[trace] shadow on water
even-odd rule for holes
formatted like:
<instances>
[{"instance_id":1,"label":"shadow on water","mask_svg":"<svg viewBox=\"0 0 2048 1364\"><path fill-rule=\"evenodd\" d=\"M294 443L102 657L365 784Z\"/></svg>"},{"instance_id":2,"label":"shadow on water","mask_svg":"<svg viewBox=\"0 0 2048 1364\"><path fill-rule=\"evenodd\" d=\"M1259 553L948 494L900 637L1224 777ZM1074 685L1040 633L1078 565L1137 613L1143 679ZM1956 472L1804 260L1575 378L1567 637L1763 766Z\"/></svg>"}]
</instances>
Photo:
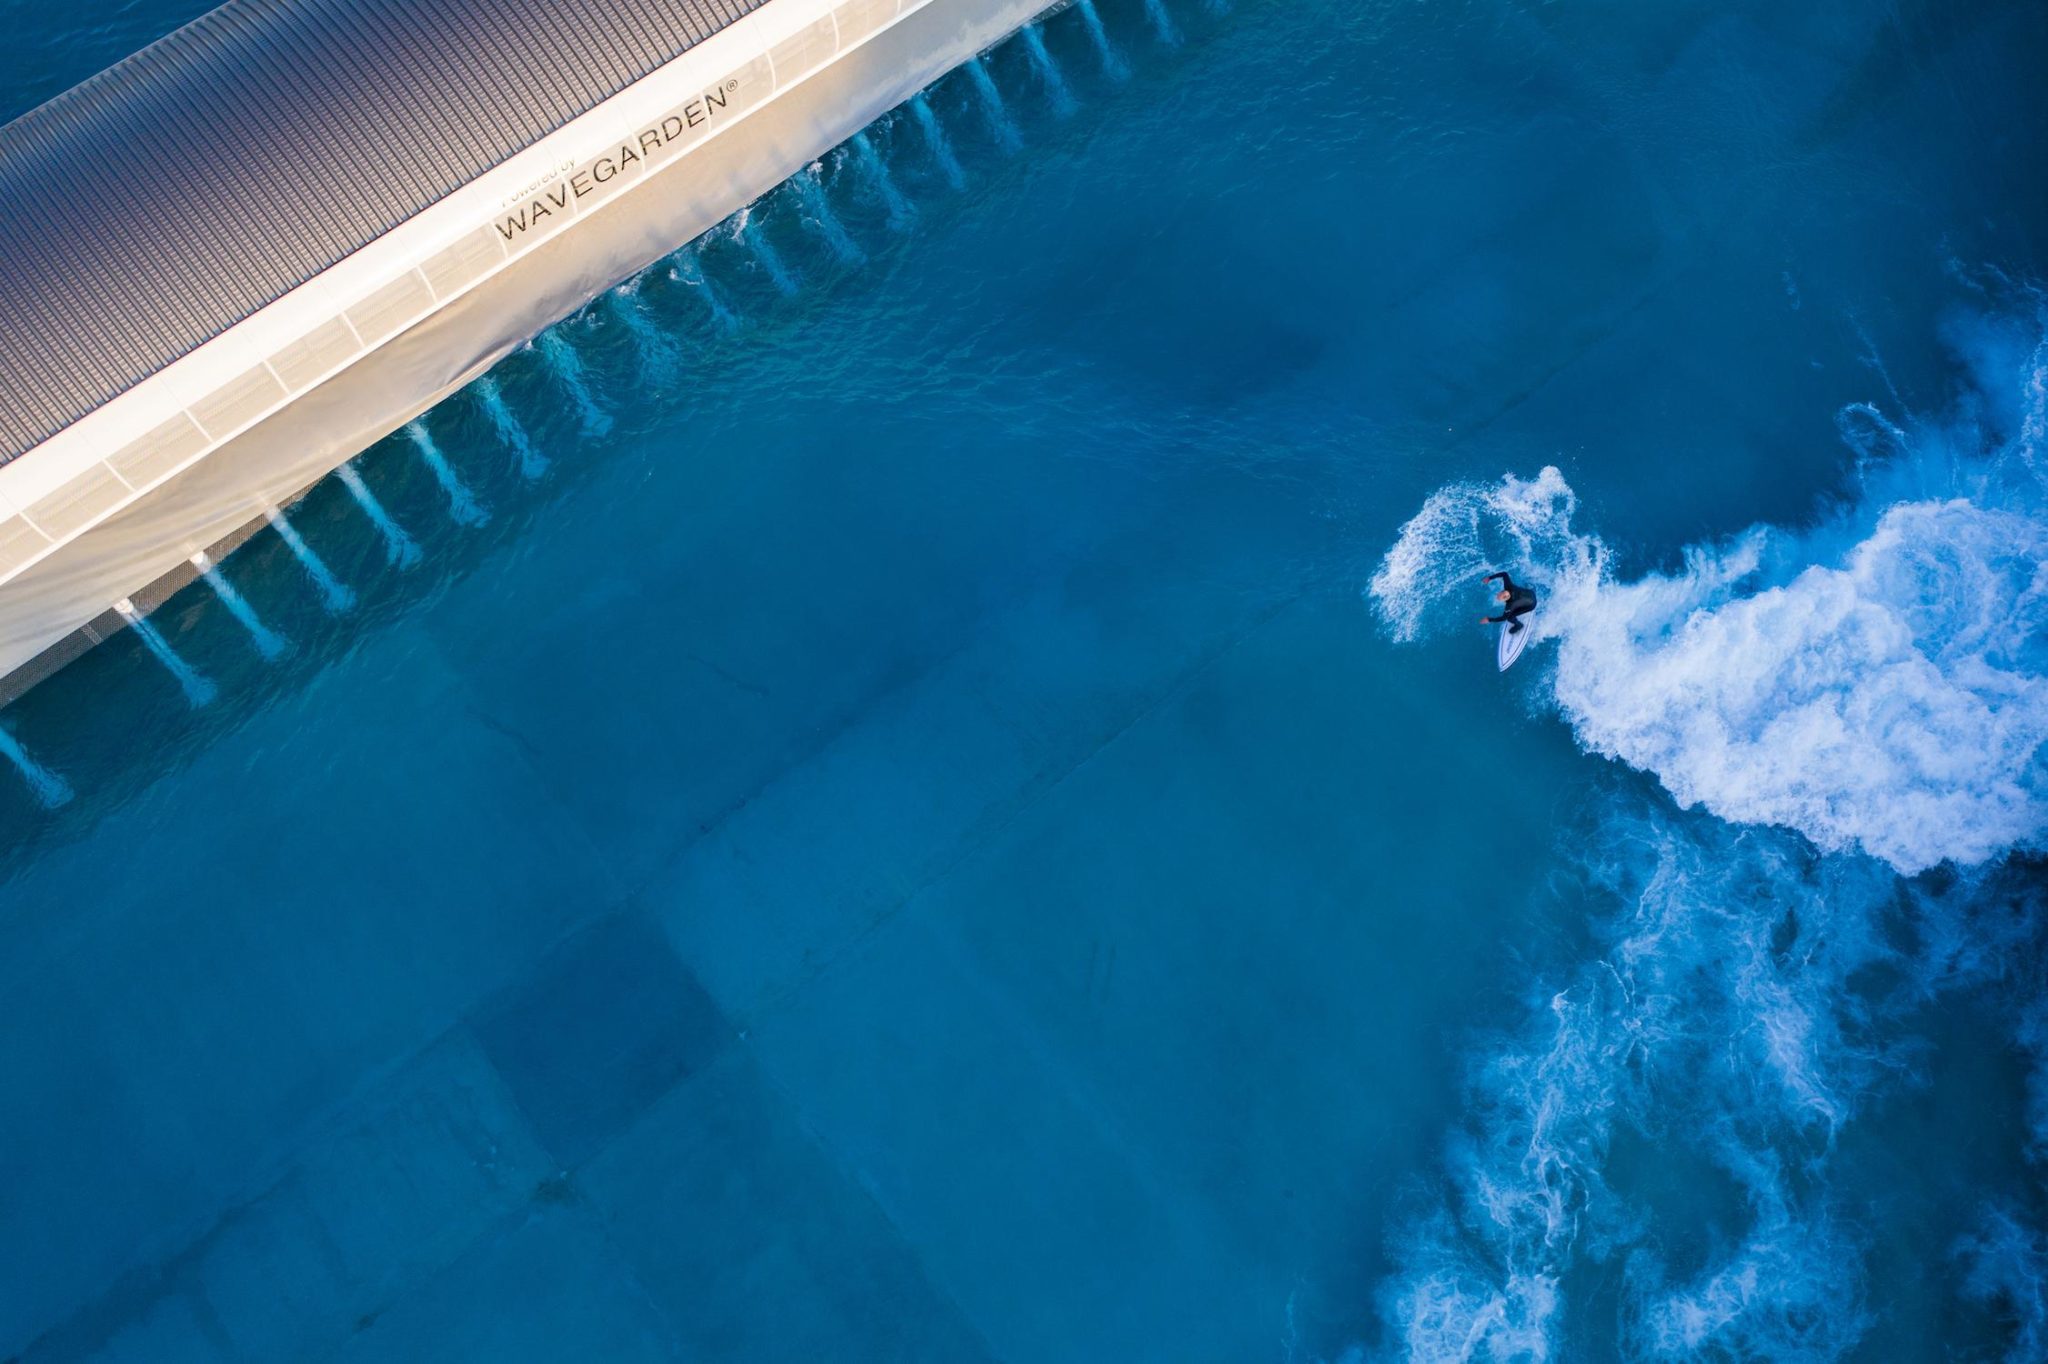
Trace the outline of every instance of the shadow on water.
<instances>
[{"instance_id":1,"label":"shadow on water","mask_svg":"<svg viewBox=\"0 0 2048 1364\"><path fill-rule=\"evenodd\" d=\"M611 466L624 439L664 425L682 408L712 409L773 359L786 340L854 298L917 287L896 274L918 240L994 194L1021 192L1034 165L1067 160L1110 125L1117 100L1156 98L1199 44L1229 20L1227 10L1192 7L1168 40L1147 0L1109 0L1059 9L934 83L715 228L600 295L513 352L488 373L322 479L260 532L149 615L8 707L0 727L0 821L7 828L0 877L50 842L83 836L102 818L283 698L302 698L318 677L522 542L536 519Z\"/></svg>"}]
</instances>

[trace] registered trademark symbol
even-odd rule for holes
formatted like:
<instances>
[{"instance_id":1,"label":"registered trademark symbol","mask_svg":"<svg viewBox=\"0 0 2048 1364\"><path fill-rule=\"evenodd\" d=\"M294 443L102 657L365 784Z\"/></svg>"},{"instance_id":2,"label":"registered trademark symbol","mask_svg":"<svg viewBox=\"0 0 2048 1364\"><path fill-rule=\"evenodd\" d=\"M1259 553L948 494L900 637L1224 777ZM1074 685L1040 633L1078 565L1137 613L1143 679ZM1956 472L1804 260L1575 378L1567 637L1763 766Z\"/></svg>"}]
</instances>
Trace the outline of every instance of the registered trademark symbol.
<instances>
[{"instance_id":1,"label":"registered trademark symbol","mask_svg":"<svg viewBox=\"0 0 2048 1364\"><path fill-rule=\"evenodd\" d=\"M729 93L736 91L739 81L735 78L730 78L725 83L724 89Z\"/></svg>"}]
</instances>

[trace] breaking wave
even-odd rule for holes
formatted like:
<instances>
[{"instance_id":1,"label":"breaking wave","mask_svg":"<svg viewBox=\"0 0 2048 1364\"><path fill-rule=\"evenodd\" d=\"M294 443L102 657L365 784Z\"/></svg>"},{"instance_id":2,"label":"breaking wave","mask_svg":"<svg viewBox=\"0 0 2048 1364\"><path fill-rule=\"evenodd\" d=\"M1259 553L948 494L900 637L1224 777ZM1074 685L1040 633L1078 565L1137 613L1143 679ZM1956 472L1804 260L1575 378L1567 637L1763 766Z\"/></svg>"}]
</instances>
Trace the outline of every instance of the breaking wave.
<instances>
[{"instance_id":1,"label":"breaking wave","mask_svg":"<svg viewBox=\"0 0 2048 1364\"><path fill-rule=\"evenodd\" d=\"M1889 940L1902 926L1894 876L1866 858L1822 858L1785 836L1643 811L1606 821L1585 865L1587 895L1607 938L1600 958L1542 1004L1523 1033L1496 1041L1470 1075L1468 1121L1451 1143L1451 1179L1440 1208L1424 1215L1398 1249L1413 1271L1387 1293L1386 1316L1412 1360L1550 1360L1572 1315L1569 1289L1583 1264L1615 1264L1625 1272L1617 1312L1638 1355L1682 1358L1714 1348L1740 1358L1829 1357L1860 1337L1867 1317L1854 1289L1856 1243L1805 1179L1878 1073L1905 1064L1870 1021L1888 1011L1861 982L1869 967L1892 956ZM1654 1226L1655 1188L1616 1188L1608 1177L1611 1149L1622 1134L1653 1143L1667 1168L1695 1171L1689 1189L1720 1188L1707 1226ZM1727 1248L1706 1262L1667 1264L1656 1245L1721 1243Z\"/></svg>"},{"instance_id":2,"label":"breaking wave","mask_svg":"<svg viewBox=\"0 0 2048 1364\"><path fill-rule=\"evenodd\" d=\"M1544 590L1537 637L1557 646L1543 689L1588 749L1656 775L1681 809L1623 782L1569 842L1574 873L1555 882L1560 911L1592 924L1597 949L1535 997L1523 1024L1477 1048L1445 1164L1391 1242L1398 1270L1378 1296L1390 1352L1417 1361L1544 1361L1564 1358L1835 1359L1881 1340L1863 1282L1870 1207L1836 1191L1837 1138L1884 1095L1920 1082L1930 1051L1917 1026L1932 1001L1970 993L2010 1026L1997 1044L2034 1068L2021 1159L2048 1157L2048 1000L2041 994L2043 879L2025 859L2048 826L2048 497L2035 464L2048 440L2048 343L2039 311L2023 319L1980 319L1951 333L1978 384L1945 422L1894 421L1868 406L1845 411L1840 425L1858 459L1858 497L1804 532L1764 527L1686 553L1683 569L1624 581L1606 544L1575 524L1577 501L1560 473L1443 489L1402 530L1371 583L1372 599L1396 638L1417 638L1453 592L1474 595L1483 567L1504 566ZM2025 1196L1992 1195L1952 1246L1953 1296L2014 1359L2037 1357L2048 1337L2048 1239L2029 1223Z\"/></svg>"},{"instance_id":3,"label":"breaking wave","mask_svg":"<svg viewBox=\"0 0 2048 1364\"><path fill-rule=\"evenodd\" d=\"M1598 953L1532 1008L1524 1025L1480 1048L1466 1081L1466 1116L1448 1143L1447 1176L1393 1242L1402 1273L1382 1289L1381 1312L1402 1355L1413 1361L1541 1361L1589 1356L1588 1341L1616 1340L1621 1356L1648 1359L1836 1359L1865 1339L1875 1314L1861 1292L1865 1207L1840 1207L1830 1173L1839 1134L1890 1089L1919 1082L1927 1048L1911 1022L1930 1001L1965 990L2030 989L2039 972L2040 881L2029 872L1902 879L1873 857L1822 853L1787 831L1738 827L1619 795L1580 843L1578 872L1563 906L1596 924ZM1956 1247L1968 1274L1962 1294L2019 1320L2015 1360L2048 1334L2048 1250L2018 1213L1999 1210ZM2028 1050L2025 994L2014 1008L2018 1050ZM2048 1135L2037 1111L2030 1138Z\"/></svg>"},{"instance_id":4,"label":"breaking wave","mask_svg":"<svg viewBox=\"0 0 2048 1364\"><path fill-rule=\"evenodd\" d=\"M1682 806L1701 806L1727 820L1795 828L1825 851L1861 848L1909 874L1945 861L1970 866L2037 843L2048 817L2048 504L2040 462L2048 453L2048 344L2035 317L2024 349L2014 323L1984 322L1967 337L1980 386L1948 421L1897 423L1867 404L1843 412L1840 426L1857 454L1861 496L1818 528L1798 533L1760 525L1723 544L1688 548L1682 570L1622 581L1605 542L1577 526L1577 499L1559 470L1441 489L1403 529L1370 583L1370 597L1398 640L1418 637L1453 592L1475 597L1479 573L1498 565L1534 582L1544 594L1533 643L1556 642L1548 692L1588 749L1655 774Z\"/></svg>"}]
</instances>

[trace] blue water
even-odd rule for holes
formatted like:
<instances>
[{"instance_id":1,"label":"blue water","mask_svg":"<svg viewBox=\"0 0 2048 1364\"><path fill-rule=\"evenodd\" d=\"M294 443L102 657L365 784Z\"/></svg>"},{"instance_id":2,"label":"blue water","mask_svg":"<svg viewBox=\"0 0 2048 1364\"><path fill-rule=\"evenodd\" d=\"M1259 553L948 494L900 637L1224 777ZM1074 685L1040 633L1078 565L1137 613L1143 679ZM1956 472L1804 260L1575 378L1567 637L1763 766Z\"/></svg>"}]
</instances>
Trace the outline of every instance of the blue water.
<instances>
[{"instance_id":1,"label":"blue water","mask_svg":"<svg viewBox=\"0 0 2048 1364\"><path fill-rule=\"evenodd\" d=\"M287 510L307 557L267 530L197 583L151 619L185 684L131 631L0 715L0 926L0 1358L1190 1360L2034 1359L2048 1351L2048 995L2041 942L2048 721L2047 270L2048 12L2031 3L1541 5L1098 0L992 52L724 226L576 315ZM87 33L44 0L9 0L11 106L20 109L188 16L154 7ZM1504 678L1478 616L1482 565L1507 566L1545 592L1535 644Z\"/></svg>"}]
</instances>

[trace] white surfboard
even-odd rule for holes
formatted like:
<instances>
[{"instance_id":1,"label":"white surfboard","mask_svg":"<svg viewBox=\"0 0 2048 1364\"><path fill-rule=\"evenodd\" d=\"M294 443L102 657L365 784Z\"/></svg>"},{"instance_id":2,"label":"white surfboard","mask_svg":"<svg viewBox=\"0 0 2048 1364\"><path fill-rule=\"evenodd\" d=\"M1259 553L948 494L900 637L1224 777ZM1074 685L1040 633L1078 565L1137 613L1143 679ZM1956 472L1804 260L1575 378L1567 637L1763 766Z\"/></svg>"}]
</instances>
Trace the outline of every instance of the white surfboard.
<instances>
[{"instance_id":1,"label":"white surfboard","mask_svg":"<svg viewBox=\"0 0 2048 1364\"><path fill-rule=\"evenodd\" d=\"M1508 622L1500 625L1497 646L1498 671L1505 672L1521 654L1534 633L1531 623L1533 612L1521 617L1523 628L1519 631L1512 631Z\"/></svg>"}]
</instances>

